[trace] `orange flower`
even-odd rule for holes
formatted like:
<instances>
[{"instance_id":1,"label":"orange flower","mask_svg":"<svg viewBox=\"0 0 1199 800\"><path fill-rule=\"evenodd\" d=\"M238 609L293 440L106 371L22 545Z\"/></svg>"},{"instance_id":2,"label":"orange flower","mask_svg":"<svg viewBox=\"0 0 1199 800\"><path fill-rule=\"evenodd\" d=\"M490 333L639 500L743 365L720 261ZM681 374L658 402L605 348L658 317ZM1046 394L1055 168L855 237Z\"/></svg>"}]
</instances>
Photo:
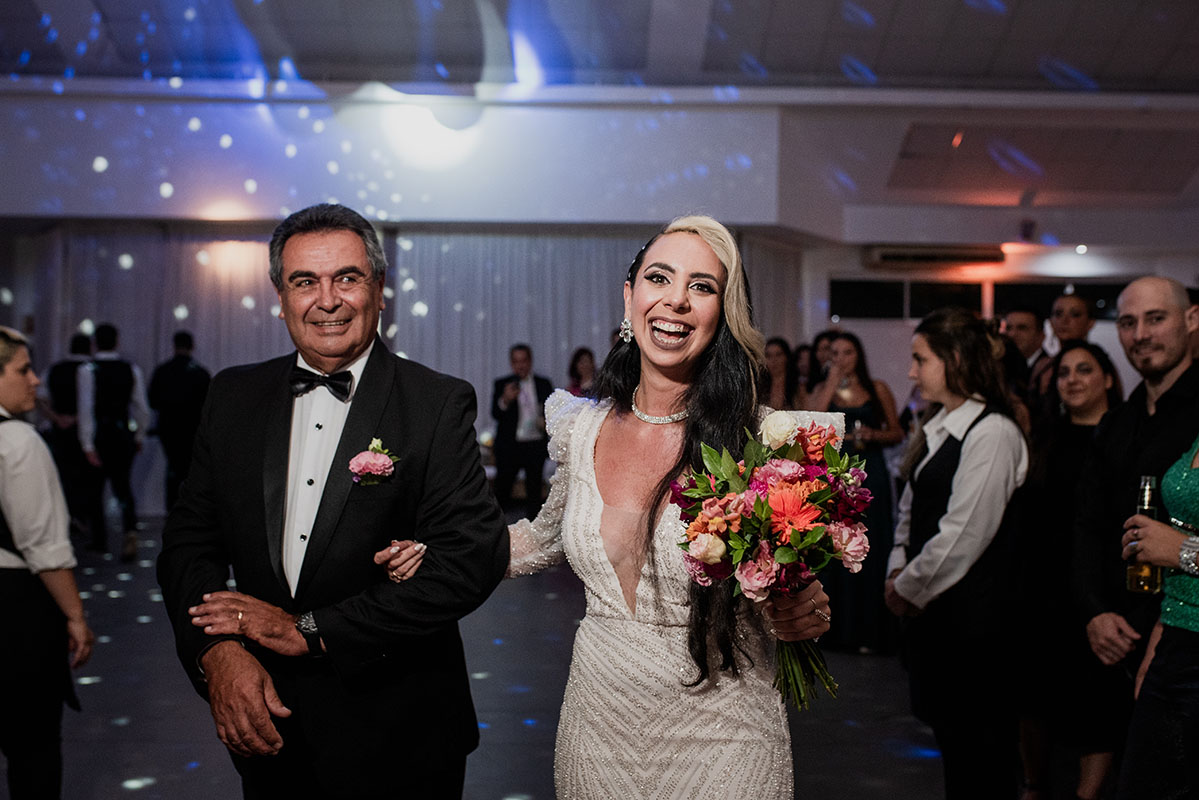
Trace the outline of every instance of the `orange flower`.
<instances>
[{"instance_id":1,"label":"orange flower","mask_svg":"<svg viewBox=\"0 0 1199 800\"><path fill-rule=\"evenodd\" d=\"M769 491L768 501L772 511L771 528L779 535L780 543L789 544L792 530L805 531L816 527L820 512L819 508L807 502L808 496L820 486L815 480L796 483L781 482Z\"/></svg>"},{"instance_id":2,"label":"orange flower","mask_svg":"<svg viewBox=\"0 0 1199 800\"><path fill-rule=\"evenodd\" d=\"M830 426L820 426L813 422L808 428L800 430L800 438L803 444L807 463L821 463L823 459L823 452L825 444L832 443L835 447L839 440L834 428Z\"/></svg>"}]
</instances>

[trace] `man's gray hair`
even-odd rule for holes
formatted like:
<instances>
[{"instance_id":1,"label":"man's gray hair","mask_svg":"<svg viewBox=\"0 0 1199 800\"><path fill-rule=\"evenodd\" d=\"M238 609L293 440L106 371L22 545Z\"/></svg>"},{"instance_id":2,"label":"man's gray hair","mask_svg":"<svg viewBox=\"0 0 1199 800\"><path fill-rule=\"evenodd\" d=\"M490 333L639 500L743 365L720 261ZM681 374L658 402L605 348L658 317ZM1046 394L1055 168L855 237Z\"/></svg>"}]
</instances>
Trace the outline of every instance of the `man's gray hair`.
<instances>
[{"instance_id":1,"label":"man's gray hair","mask_svg":"<svg viewBox=\"0 0 1199 800\"><path fill-rule=\"evenodd\" d=\"M363 242L371 271L370 279L375 282L383 282L387 265L387 261L378 237L370 222L353 210L345 206L325 203L311 206L293 213L277 226L272 235L269 247L270 278L277 291L283 291L283 270L282 255L285 244L291 237L299 234L327 232L345 230L355 233Z\"/></svg>"}]
</instances>

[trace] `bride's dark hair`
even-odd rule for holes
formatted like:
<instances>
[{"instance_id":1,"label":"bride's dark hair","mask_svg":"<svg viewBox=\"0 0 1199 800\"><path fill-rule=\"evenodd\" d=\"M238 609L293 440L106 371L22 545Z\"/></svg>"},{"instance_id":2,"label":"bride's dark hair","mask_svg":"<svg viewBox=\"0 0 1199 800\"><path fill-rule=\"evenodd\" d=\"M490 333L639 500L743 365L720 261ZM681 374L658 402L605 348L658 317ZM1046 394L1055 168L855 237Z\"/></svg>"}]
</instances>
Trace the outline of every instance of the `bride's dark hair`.
<instances>
[{"instance_id":1,"label":"bride's dark hair","mask_svg":"<svg viewBox=\"0 0 1199 800\"><path fill-rule=\"evenodd\" d=\"M659 513L674 514L672 509L663 510L670 493L670 482L692 469L703 469L701 443L739 453L744 449L745 429L756 430L757 416L756 382L764 361L763 335L753 326L748 284L735 238L722 224L707 216L685 216L670 222L641 249L628 270L627 281L631 287L638 278L647 249L661 236L681 232L699 235L710 247L725 268L727 276L716 333L706 350L700 355L684 399L688 415L678 459L659 480L652 495L654 500L648 514L644 543L646 558L653 564L653 535ZM720 657L719 670L738 671L735 659L736 600L733 581L724 581L709 587L690 584L689 651L699 671L694 686L711 676L710 643L715 645ZM595 397L610 398L620 412L630 413L633 393L640 380L640 350L635 339L627 343L617 340L596 377Z\"/></svg>"}]
</instances>

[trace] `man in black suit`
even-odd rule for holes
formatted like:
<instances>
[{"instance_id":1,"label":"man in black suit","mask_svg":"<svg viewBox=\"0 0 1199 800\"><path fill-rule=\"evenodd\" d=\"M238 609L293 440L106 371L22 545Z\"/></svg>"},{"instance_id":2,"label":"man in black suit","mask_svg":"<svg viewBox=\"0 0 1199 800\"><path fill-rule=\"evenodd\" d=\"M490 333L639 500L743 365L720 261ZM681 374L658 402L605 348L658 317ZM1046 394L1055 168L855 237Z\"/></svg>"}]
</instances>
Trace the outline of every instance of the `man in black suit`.
<instances>
[{"instance_id":1,"label":"man in black suit","mask_svg":"<svg viewBox=\"0 0 1199 800\"><path fill-rule=\"evenodd\" d=\"M198 691L209 701L220 738L231 749L247 797L461 797L467 753L477 745L478 733L457 621L483 602L504 574L510 546L501 513L488 493L473 426L477 404L469 384L391 355L376 334L383 298L385 257L370 223L346 207L321 204L293 214L276 228L270 247L271 274L296 354L219 373L211 383L188 477L166 523L158 573L183 665ZM390 542L411 537L427 545L423 566L409 581L392 581L371 557ZM391 474L352 473L350 460L373 447L390 465ZM231 566L238 591L224 591Z\"/></svg>"},{"instance_id":2,"label":"man in black suit","mask_svg":"<svg viewBox=\"0 0 1199 800\"><path fill-rule=\"evenodd\" d=\"M192 444L200 422L201 414L210 381L210 373L193 358L194 339L188 331L179 330L173 336L174 356L154 369L149 388L149 406L158 413L155 429L167 459L165 483L166 508L168 512L177 499L179 486L186 477L192 454Z\"/></svg>"},{"instance_id":3,"label":"man in black suit","mask_svg":"<svg viewBox=\"0 0 1199 800\"><path fill-rule=\"evenodd\" d=\"M543 467L548 454L547 448L548 440L544 416L544 404L554 389L549 380L532 372L532 352L528 344L515 344L510 350L510 362L514 373L495 381L491 413L497 424L494 449L496 465L495 493L501 505L506 508L510 504L512 489L517 474L522 468L525 472L526 516L533 519L542 505Z\"/></svg>"}]
</instances>

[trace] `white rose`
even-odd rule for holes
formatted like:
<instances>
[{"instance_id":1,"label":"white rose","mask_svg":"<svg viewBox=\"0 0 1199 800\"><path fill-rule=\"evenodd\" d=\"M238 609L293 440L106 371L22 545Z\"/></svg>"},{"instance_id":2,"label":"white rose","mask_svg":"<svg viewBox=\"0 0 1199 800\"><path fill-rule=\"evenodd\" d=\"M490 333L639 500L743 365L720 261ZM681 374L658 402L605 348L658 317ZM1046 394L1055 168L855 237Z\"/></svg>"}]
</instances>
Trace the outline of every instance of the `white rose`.
<instances>
[{"instance_id":1,"label":"white rose","mask_svg":"<svg viewBox=\"0 0 1199 800\"><path fill-rule=\"evenodd\" d=\"M777 449L785 444L789 445L794 443L796 439L798 428L793 416L788 412L779 410L773 412L764 418L761 424L759 438L766 446L772 449Z\"/></svg>"},{"instance_id":2,"label":"white rose","mask_svg":"<svg viewBox=\"0 0 1199 800\"><path fill-rule=\"evenodd\" d=\"M691 543L688 549L689 554L694 558L708 565L720 563L727 551L725 543L719 536L707 533L700 533Z\"/></svg>"}]
</instances>

